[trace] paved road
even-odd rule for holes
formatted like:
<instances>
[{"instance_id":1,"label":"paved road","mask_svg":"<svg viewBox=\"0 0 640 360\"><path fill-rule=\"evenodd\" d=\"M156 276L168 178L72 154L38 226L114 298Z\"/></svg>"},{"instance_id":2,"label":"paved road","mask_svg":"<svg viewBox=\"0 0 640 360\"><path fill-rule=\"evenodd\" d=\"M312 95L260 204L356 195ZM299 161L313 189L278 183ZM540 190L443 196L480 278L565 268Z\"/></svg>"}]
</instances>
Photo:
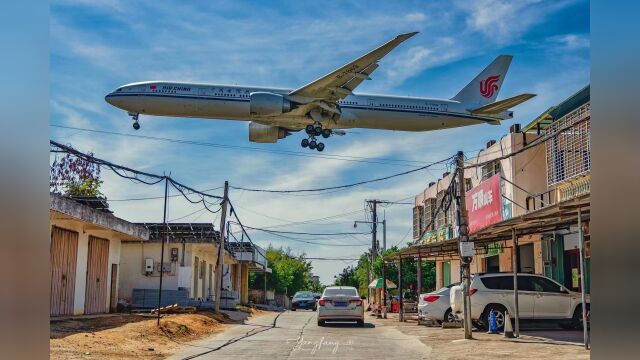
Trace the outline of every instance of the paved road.
<instances>
[{"instance_id":1,"label":"paved road","mask_svg":"<svg viewBox=\"0 0 640 360\"><path fill-rule=\"evenodd\" d=\"M367 322L363 329L354 324L340 323L328 324L324 327L317 327L316 312L299 311L293 312L288 311L280 314L269 314L251 320L245 325L233 326L228 330L213 337L195 342L180 349L178 353L169 359L263 359L305 359L309 358L320 359L384 359L388 358L403 359L422 359L429 355L431 348L423 344L414 336L406 335L391 327L382 327Z\"/></svg>"}]
</instances>

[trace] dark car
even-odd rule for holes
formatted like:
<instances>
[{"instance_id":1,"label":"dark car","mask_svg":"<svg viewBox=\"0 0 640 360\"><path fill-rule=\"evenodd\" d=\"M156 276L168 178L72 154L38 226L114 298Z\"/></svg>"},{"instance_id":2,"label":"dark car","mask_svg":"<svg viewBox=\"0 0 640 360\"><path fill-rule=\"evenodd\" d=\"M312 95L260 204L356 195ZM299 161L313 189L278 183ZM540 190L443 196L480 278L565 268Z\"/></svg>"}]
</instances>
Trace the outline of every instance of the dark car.
<instances>
[{"instance_id":1,"label":"dark car","mask_svg":"<svg viewBox=\"0 0 640 360\"><path fill-rule=\"evenodd\" d=\"M316 311L317 309L317 300L312 292L304 291L296 292L292 299L291 308L292 311L296 311L298 309L306 309Z\"/></svg>"}]
</instances>

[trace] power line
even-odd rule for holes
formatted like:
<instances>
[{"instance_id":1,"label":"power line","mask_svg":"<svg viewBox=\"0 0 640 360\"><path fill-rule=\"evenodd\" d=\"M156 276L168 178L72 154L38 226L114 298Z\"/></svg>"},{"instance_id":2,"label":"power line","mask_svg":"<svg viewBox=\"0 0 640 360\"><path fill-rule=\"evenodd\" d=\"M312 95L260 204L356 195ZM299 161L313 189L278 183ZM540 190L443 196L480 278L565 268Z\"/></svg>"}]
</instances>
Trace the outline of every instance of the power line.
<instances>
[{"instance_id":1,"label":"power line","mask_svg":"<svg viewBox=\"0 0 640 360\"><path fill-rule=\"evenodd\" d=\"M415 169L379 178L344 185L321 188L309 189L283 190L259 189L255 189L242 187L238 187L230 186L232 189L254 192L281 193L289 193L312 192L318 192L330 190L348 188L370 183L386 180L397 177L406 175L429 168L431 166L438 164L444 163L452 159L453 155L449 157L429 164Z\"/></svg>"},{"instance_id":2,"label":"power line","mask_svg":"<svg viewBox=\"0 0 640 360\"><path fill-rule=\"evenodd\" d=\"M144 197L132 198L112 199L108 199L109 202L117 202L136 201L155 200L160 199L164 199L164 196L154 196L150 197ZM219 187L201 190L198 191L202 192L208 192L221 189L224 187L222 186ZM170 195L168 196L169 198L174 197L179 197L184 196L181 194L173 194L175 195Z\"/></svg>"},{"instance_id":3,"label":"power line","mask_svg":"<svg viewBox=\"0 0 640 360\"><path fill-rule=\"evenodd\" d=\"M426 162L416 160L412 160L385 158L372 158L334 154L321 154L307 153L283 150L278 150L264 149L253 147L206 142L190 140L175 139L169 138L135 134L131 134L115 132L103 130L73 127L55 124L50 124L51 127L87 132L138 138L157 141L162 141L182 144L230 149L260 152L294 156L303 157L311 157L332 160L369 163L388 165L416 167L419 164L426 164Z\"/></svg>"},{"instance_id":4,"label":"power line","mask_svg":"<svg viewBox=\"0 0 640 360\"><path fill-rule=\"evenodd\" d=\"M289 234L298 235L321 236L332 236L355 235L361 235L370 234L370 232L347 232L325 233L313 233L303 232L283 231L279 231L262 228L253 227L245 225L244 228L259 231L276 234Z\"/></svg>"}]
</instances>

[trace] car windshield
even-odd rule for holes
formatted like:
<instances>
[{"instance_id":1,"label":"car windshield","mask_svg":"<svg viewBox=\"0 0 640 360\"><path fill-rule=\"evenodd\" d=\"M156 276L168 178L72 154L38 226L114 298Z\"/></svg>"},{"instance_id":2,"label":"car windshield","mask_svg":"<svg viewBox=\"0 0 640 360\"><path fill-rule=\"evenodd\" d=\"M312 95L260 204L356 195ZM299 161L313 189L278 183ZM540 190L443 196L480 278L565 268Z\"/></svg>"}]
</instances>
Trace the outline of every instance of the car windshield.
<instances>
[{"instance_id":1,"label":"car windshield","mask_svg":"<svg viewBox=\"0 0 640 360\"><path fill-rule=\"evenodd\" d=\"M299 292L294 295L295 300L296 299L310 299L314 297L312 292Z\"/></svg>"},{"instance_id":2,"label":"car windshield","mask_svg":"<svg viewBox=\"0 0 640 360\"><path fill-rule=\"evenodd\" d=\"M350 296L358 296L357 292L355 288L342 288L344 289L336 288L329 288L324 290L324 296L333 296L337 295Z\"/></svg>"}]
</instances>

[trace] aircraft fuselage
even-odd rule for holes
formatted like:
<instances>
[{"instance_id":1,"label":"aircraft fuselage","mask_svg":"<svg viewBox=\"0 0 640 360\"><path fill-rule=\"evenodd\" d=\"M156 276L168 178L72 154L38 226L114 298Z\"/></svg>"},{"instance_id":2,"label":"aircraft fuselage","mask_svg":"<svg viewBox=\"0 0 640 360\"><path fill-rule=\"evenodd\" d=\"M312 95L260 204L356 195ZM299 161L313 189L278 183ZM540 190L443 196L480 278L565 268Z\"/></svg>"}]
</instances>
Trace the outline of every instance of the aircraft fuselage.
<instances>
[{"instance_id":1,"label":"aircraft fuselage","mask_svg":"<svg viewBox=\"0 0 640 360\"><path fill-rule=\"evenodd\" d=\"M292 89L206 84L164 82L159 81L128 84L108 94L105 99L111 104L129 112L149 115L202 118L259 122L263 124L283 127L297 131L314 122L309 116L298 116L285 113L277 116L251 116L250 111L250 94L254 92L268 92L287 96ZM493 122L508 118L510 114L494 117L472 115L466 107L470 105L451 100L360 94L352 94L337 102L341 110L341 116L335 120L324 122L323 127L334 129L364 128L406 131L424 131Z\"/></svg>"}]
</instances>

